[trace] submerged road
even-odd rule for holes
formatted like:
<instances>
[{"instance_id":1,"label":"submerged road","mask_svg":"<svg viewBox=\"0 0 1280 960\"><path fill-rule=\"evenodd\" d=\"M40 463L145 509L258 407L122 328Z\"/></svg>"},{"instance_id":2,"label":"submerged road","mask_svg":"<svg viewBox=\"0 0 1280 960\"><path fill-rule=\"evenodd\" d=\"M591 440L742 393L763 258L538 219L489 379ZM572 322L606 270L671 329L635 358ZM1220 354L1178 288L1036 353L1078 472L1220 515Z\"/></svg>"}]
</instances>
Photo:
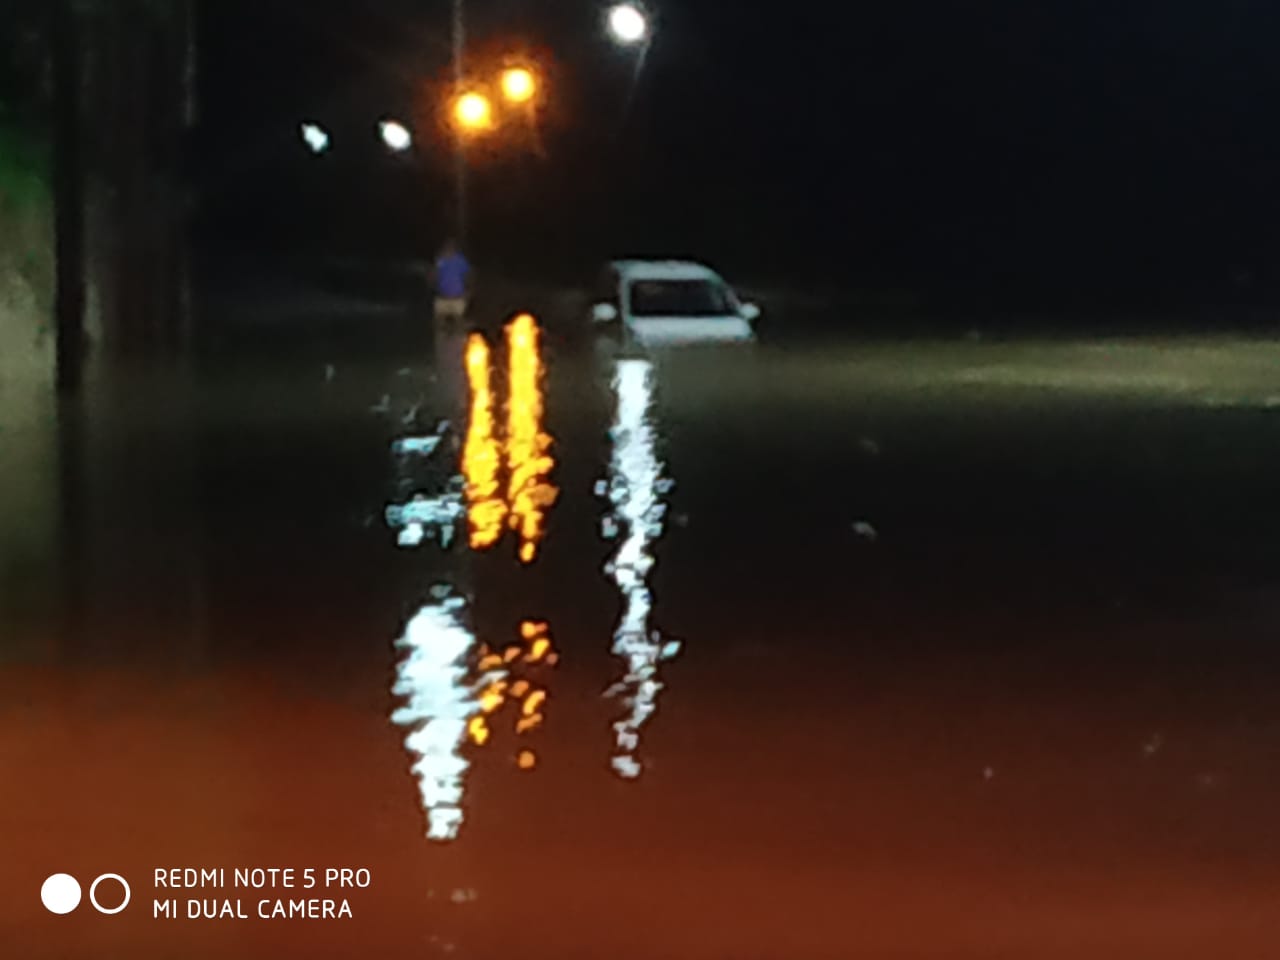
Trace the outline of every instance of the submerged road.
<instances>
[{"instance_id":1,"label":"submerged road","mask_svg":"<svg viewBox=\"0 0 1280 960\"><path fill-rule=\"evenodd\" d=\"M778 958L1263 958L1280 939L1280 838L1273 821L1280 790L1280 559L1274 477L1280 464L1280 347L1241 341L809 343L619 359L563 337L568 317L504 327L519 303L486 318L484 335L378 337L375 320L341 344L311 337L288 350L224 352L179 366L102 373L78 418L57 423L35 411L2 435L19 475L48 477L45 487L6 485L6 526L52 531L8 568L0 652L0 824L8 840L0 880L0 938L24 958L356 956ZM368 887L156 889L156 868L367 868ZM45 876L125 875L135 898L121 915L53 917L39 906ZM349 919L259 919L261 899L347 901ZM242 901L248 919L184 919L187 902ZM172 898L183 919L153 919L153 901Z\"/></svg>"}]
</instances>

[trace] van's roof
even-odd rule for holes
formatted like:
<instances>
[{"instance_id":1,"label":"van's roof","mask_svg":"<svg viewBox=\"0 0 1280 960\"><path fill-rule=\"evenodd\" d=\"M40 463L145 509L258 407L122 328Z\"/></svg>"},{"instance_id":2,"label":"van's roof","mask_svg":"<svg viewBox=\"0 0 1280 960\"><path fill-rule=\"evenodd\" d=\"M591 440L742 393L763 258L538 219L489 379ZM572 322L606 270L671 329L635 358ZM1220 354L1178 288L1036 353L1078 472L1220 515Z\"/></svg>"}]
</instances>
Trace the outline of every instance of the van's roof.
<instances>
[{"instance_id":1,"label":"van's roof","mask_svg":"<svg viewBox=\"0 0 1280 960\"><path fill-rule=\"evenodd\" d=\"M612 266L623 279L662 280L719 280L718 274L708 266L693 261L681 260L647 260L629 259L613 261Z\"/></svg>"}]
</instances>

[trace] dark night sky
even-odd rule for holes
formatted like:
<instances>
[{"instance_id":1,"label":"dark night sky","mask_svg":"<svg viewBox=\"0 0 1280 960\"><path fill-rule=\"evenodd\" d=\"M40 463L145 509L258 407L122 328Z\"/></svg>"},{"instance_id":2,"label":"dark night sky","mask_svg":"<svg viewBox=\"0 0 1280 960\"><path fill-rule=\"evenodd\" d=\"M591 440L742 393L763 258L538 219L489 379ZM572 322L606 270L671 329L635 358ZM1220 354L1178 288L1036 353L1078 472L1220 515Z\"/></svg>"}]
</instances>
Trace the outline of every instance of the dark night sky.
<instances>
[{"instance_id":1,"label":"dark night sky","mask_svg":"<svg viewBox=\"0 0 1280 960\"><path fill-rule=\"evenodd\" d=\"M478 175L477 192L511 205L510 233L533 232L553 248L632 247L699 253L755 273L797 274L878 285L1186 290L1209 295L1228 284L1235 265L1249 266L1261 288L1275 272L1277 192L1280 9L1239 0L1175 4L1148 2L794 4L669 0L659 6L662 24L624 131L617 121L627 90L627 65L598 32L600 7L588 1L471 0L469 16L476 45L504 36L544 46L556 54L556 114L549 119L549 161L512 160ZM445 180L389 169L367 133L385 103L404 110L448 64L448 4L439 1L219 0L209 3L204 36L207 119L221 150L239 151L245 197L256 189L274 197L311 176L293 133L301 113L328 113L354 145L330 168L327 191L382 203L432 224L446 203Z\"/></svg>"}]
</instances>

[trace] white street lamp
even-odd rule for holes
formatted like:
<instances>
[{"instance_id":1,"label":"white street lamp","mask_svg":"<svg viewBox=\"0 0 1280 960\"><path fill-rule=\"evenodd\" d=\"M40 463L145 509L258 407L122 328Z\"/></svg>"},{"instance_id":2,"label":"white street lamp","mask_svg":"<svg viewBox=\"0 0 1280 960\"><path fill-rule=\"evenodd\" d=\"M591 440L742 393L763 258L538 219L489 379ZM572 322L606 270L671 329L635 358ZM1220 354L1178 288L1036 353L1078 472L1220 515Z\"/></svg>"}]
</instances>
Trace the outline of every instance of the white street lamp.
<instances>
[{"instance_id":1,"label":"white street lamp","mask_svg":"<svg viewBox=\"0 0 1280 960\"><path fill-rule=\"evenodd\" d=\"M608 13L607 20L608 29L614 40L620 44L630 46L640 43L648 37L650 29L648 18L640 7L632 3L621 3L611 8Z\"/></svg>"},{"instance_id":2,"label":"white street lamp","mask_svg":"<svg viewBox=\"0 0 1280 960\"><path fill-rule=\"evenodd\" d=\"M381 123L379 128L382 140L389 149L396 153L408 151L412 145L412 136L409 130L402 124L392 119Z\"/></svg>"},{"instance_id":3,"label":"white street lamp","mask_svg":"<svg viewBox=\"0 0 1280 960\"><path fill-rule=\"evenodd\" d=\"M328 132L317 124L308 122L302 124L300 130L303 141L312 153L318 155L324 153L329 149L331 142Z\"/></svg>"}]
</instances>

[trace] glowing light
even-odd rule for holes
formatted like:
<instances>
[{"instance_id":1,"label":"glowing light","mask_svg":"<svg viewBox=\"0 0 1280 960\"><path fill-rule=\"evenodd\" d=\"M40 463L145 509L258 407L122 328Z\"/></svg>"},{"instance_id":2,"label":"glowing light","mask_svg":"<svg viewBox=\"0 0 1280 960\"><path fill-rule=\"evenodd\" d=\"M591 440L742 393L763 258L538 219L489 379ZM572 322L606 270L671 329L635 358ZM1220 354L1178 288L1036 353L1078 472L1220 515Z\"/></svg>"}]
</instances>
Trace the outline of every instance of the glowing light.
<instances>
[{"instance_id":1,"label":"glowing light","mask_svg":"<svg viewBox=\"0 0 1280 960\"><path fill-rule=\"evenodd\" d=\"M546 511L557 501L558 490L546 480L556 465L550 451L553 440L543 429L542 368L538 325L532 316L523 313L507 326L509 358L509 387L507 432L508 496L511 526L520 536L519 560L527 564L536 560L538 542L542 539Z\"/></svg>"},{"instance_id":2,"label":"glowing light","mask_svg":"<svg viewBox=\"0 0 1280 960\"><path fill-rule=\"evenodd\" d=\"M501 77L501 86L504 97L512 103L526 103L532 100L537 90L537 81L532 71L523 67L513 67L504 71Z\"/></svg>"},{"instance_id":3,"label":"glowing light","mask_svg":"<svg viewBox=\"0 0 1280 960\"><path fill-rule=\"evenodd\" d=\"M481 695L479 702L480 708L484 714L493 714L505 704L507 682L499 680L490 684Z\"/></svg>"},{"instance_id":4,"label":"glowing light","mask_svg":"<svg viewBox=\"0 0 1280 960\"><path fill-rule=\"evenodd\" d=\"M483 745L488 741L490 734L487 723L484 716L477 716L472 718L468 726L468 733L472 741L478 745Z\"/></svg>"},{"instance_id":5,"label":"glowing light","mask_svg":"<svg viewBox=\"0 0 1280 960\"><path fill-rule=\"evenodd\" d=\"M511 671L520 669L527 662L509 668L508 664L519 664L521 647L508 647L505 656L500 657L490 652L488 645L480 645L476 651L479 677L470 687L475 693L465 725L464 738L477 747L484 747L492 741L499 713L509 704L517 706L513 726L517 736L528 734L540 728L546 720L543 710L548 699L548 691L522 677L514 678ZM535 630L539 633L533 642L550 644L549 627L545 622L525 621L521 626L521 634Z\"/></svg>"},{"instance_id":6,"label":"glowing light","mask_svg":"<svg viewBox=\"0 0 1280 960\"><path fill-rule=\"evenodd\" d=\"M470 389L470 421L463 454L463 470L466 481L471 548L479 550L493 546L501 538L507 507L500 494L501 449L496 438L491 383L491 362L488 344L480 334L473 334L467 344L465 360Z\"/></svg>"},{"instance_id":7,"label":"glowing light","mask_svg":"<svg viewBox=\"0 0 1280 960\"><path fill-rule=\"evenodd\" d=\"M551 648L551 643L548 638L542 637L534 640L531 646L530 651L526 658L528 662L533 663L545 659Z\"/></svg>"},{"instance_id":8,"label":"glowing light","mask_svg":"<svg viewBox=\"0 0 1280 960\"><path fill-rule=\"evenodd\" d=\"M532 751L524 750L518 756L517 761L518 767L522 770L531 770L536 766L537 760L536 756Z\"/></svg>"},{"instance_id":9,"label":"glowing light","mask_svg":"<svg viewBox=\"0 0 1280 960\"><path fill-rule=\"evenodd\" d=\"M397 645L407 653L398 665L393 693L405 702L391 714L393 723L408 728L405 747L416 759L413 765L427 819L427 836L435 841L455 839L464 820L462 803L467 762L461 751L476 704L465 680L467 658L475 643L475 637L464 627L459 616L465 603L456 597L422 608L408 625Z\"/></svg>"},{"instance_id":10,"label":"glowing light","mask_svg":"<svg viewBox=\"0 0 1280 960\"><path fill-rule=\"evenodd\" d=\"M611 766L623 778L638 778L643 767L637 756L641 730L655 711L660 690L659 664L678 650L678 644L663 644L649 624L652 602L648 581L654 562L650 544L662 534L666 507L659 497L671 488L656 453L656 435L650 416L653 399L651 364L641 360L620 361L614 382L618 403L612 434L614 441L610 480L604 489L614 509L608 525L624 533L619 548L606 568L622 595L625 607L614 635L613 652L626 663L626 673L608 694L623 697L628 707L628 715L614 723L615 751Z\"/></svg>"},{"instance_id":11,"label":"glowing light","mask_svg":"<svg viewBox=\"0 0 1280 960\"><path fill-rule=\"evenodd\" d=\"M308 122L302 124L300 128L302 139L311 152L318 155L327 151L331 144L331 138L327 131L317 124Z\"/></svg>"},{"instance_id":12,"label":"glowing light","mask_svg":"<svg viewBox=\"0 0 1280 960\"><path fill-rule=\"evenodd\" d=\"M545 513L558 499L558 489L546 479L556 466L550 451L553 440L543 429L542 366L537 322L528 314L517 317L507 328L509 356L509 392L505 444L506 490L500 494L503 444L495 435L491 378L492 362L488 344L481 335L473 334L468 343L465 360L471 393L471 417L463 459L472 549L490 548L501 538L504 522L519 536L518 555L522 563L531 564L537 557L538 545L544 535Z\"/></svg>"},{"instance_id":13,"label":"glowing light","mask_svg":"<svg viewBox=\"0 0 1280 960\"><path fill-rule=\"evenodd\" d=\"M385 145L394 152L406 152L412 145L412 135L404 125L394 120L388 120L381 123L379 128L381 137Z\"/></svg>"},{"instance_id":14,"label":"glowing light","mask_svg":"<svg viewBox=\"0 0 1280 960\"><path fill-rule=\"evenodd\" d=\"M455 101L453 110L454 122L465 131L479 131L492 127L492 106L487 96L477 92L472 91L461 94Z\"/></svg>"},{"instance_id":15,"label":"glowing light","mask_svg":"<svg viewBox=\"0 0 1280 960\"><path fill-rule=\"evenodd\" d=\"M522 637L528 641L543 635L548 631L549 627L548 623L525 620L521 625L520 629Z\"/></svg>"},{"instance_id":16,"label":"glowing light","mask_svg":"<svg viewBox=\"0 0 1280 960\"><path fill-rule=\"evenodd\" d=\"M614 6L608 13L607 22L609 31L616 41L625 45L637 44L647 37L649 30L648 19L643 11L634 4L625 3Z\"/></svg>"}]
</instances>

